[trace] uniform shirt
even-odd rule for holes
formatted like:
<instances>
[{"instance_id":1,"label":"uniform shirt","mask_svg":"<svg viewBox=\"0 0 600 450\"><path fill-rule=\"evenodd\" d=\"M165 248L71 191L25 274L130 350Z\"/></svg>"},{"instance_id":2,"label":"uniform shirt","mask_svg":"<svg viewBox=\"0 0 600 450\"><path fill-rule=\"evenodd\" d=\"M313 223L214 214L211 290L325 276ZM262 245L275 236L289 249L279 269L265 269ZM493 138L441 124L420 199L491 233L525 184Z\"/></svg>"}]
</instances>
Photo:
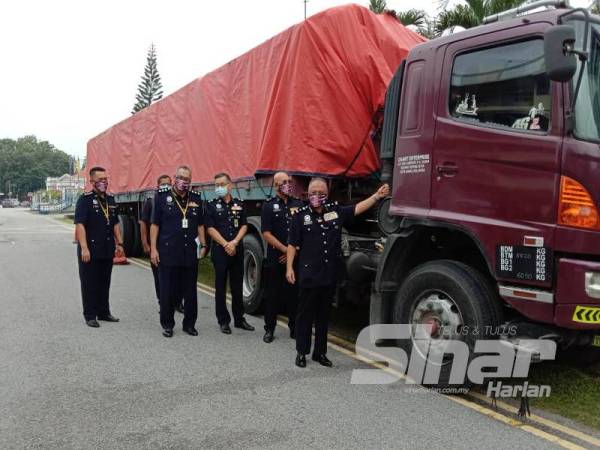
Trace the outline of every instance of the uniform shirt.
<instances>
[{"instance_id":1,"label":"uniform shirt","mask_svg":"<svg viewBox=\"0 0 600 450\"><path fill-rule=\"evenodd\" d=\"M287 245L291 221L296 212L303 206L303 202L295 198L289 197L286 203L281 197L276 196L267 201L263 205L261 215L261 226L262 232L270 231L276 239L280 241L282 244ZM267 259L268 263L278 263L278 258L283 254L273 246L268 245L267 252Z\"/></svg>"},{"instance_id":2,"label":"uniform shirt","mask_svg":"<svg viewBox=\"0 0 600 450\"><path fill-rule=\"evenodd\" d=\"M336 284L341 262L341 240L342 226L350 219L354 217L355 206L338 206L337 202L324 204L322 214L317 213L314 209L308 206L299 209L292 221L288 243L299 248L298 255L298 280L300 288L328 287Z\"/></svg>"},{"instance_id":3,"label":"uniform shirt","mask_svg":"<svg viewBox=\"0 0 600 450\"><path fill-rule=\"evenodd\" d=\"M215 228L226 241L232 241L237 235L241 227L247 224L246 216L243 204L239 199L232 198L229 202L225 202L221 197L208 202L206 216L205 224L207 228ZM213 240L211 252L213 259L227 256L223 247L222 247ZM236 254L241 254L239 245Z\"/></svg>"},{"instance_id":4,"label":"uniform shirt","mask_svg":"<svg viewBox=\"0 0 600 450\"><path fill-rule=\"evenodd\" d=\"M152 209L152 218L151 223L159 226L157 245L161 265L170 266L190 266L197 263L197 247L198 227L204 223L201 198L199 193L188 191L187 195L182 197L177 194L169 187L157 190ZM183 227L184 214L181 209L185 210L187 205L185 216L187 220L187 228Z\"/></svg>"},{"instance_id":5,"label":"uniform shirt","mask_svg":"<svg viewBox=\"0 0 600 450\"><path fill-rule=\"evenodd\" d=\"M107 194L104 198L100 197L95 191L89 191L80 196L76 204L74 220L74 224L81 224L85 227L87 244L90 251L90 255L91 259L112 259L115 251L114 226L119 223L116 211L116 204L113 196Z\"/></svg>"}]
</instances>

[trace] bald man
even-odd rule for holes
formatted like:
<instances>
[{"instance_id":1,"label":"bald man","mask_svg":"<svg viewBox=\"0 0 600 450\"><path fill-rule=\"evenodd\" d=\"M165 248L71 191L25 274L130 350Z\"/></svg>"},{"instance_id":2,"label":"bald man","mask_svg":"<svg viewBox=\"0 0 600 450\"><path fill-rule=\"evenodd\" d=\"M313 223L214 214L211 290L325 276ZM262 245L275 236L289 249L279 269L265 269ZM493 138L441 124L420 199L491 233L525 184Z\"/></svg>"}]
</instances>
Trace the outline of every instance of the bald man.
<instances>
[{"instance_id":1,"label":"bald man","mask_svg":"<svg viewBox=\"0 0 600 450\"><path fill-rule=\"evenodd\" d=\"M292 179L288 173L281 171L274 175L273 184L275 192L275 196L263 204L261 216L261 226L263 236L268 245L264 271L266 283L265 302L265 334L262 341L269 343L274 340L277 314L285 309L289 319L288 324L291 338L295 338L295 319L298 293L297 287L286 282L285 274L286 270L287 244L291 220L295 213L303 206L302 202L292 196Z\"/></svg>"},{"instance_id":2,"label":"bald man","mask_svg":"<svg viewBox=\"0 0 600 450\"><path fill-rule=\"evenodd\" d=\"M306 367L306 355L310 352L312 324L315 323L315 342L312 359L324 366L331 367L333 363L326 357L329 314L330 306L334 297L339 267L342 262L341 243L342 227L355 216L363 213L374 206L382 199L389 195L389 185L383 185L371 196L355 205L347 206L340 206L335 202L328 202L328 184L323 178L313 178L309 184L309 205L301 208L292 220L287 250L286 277L290 284L299 284L299 296L296 323L296 366ZM297 275L293 264L298 256L298 266Z\"/></svg>"}]
</instances>

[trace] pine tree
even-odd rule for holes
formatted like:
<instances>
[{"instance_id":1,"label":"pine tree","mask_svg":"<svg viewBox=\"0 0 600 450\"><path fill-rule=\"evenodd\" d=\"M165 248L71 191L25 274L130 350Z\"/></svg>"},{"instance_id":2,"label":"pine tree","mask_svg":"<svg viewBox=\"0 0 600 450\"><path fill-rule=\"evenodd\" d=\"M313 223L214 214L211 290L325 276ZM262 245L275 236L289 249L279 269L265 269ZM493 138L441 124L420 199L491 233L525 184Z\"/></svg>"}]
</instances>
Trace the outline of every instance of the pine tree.
<instances>
[{"instance_id":1,"label":"pine tree","mask_svg":"<svg viewBox=\"0 0 600 450\"><path fill-rule=\"evenodd\" d=\"M133 108L132 113L133 114L145 108L154 102L161 99L163 94L161 81L159 73L158 74L156 51L154 44L152 44L147 55L147 62L144 70L144 74L141 78L141 82L138 86L138 92L136 96L136 103Z\"/></svg>"}]
</instances>

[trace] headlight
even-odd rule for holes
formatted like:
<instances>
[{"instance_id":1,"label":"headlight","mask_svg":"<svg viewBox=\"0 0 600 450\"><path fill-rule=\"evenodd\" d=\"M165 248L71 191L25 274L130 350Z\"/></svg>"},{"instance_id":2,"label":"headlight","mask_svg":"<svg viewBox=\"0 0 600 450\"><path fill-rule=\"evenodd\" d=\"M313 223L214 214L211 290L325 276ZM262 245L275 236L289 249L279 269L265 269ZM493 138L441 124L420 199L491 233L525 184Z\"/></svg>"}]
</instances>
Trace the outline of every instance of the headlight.
<instances>
[{"instance_id":1,"label":"headlight","mask_svg":"<svg viewBox=\"0 0 600 450\"><path fill-rule=\"evenodd\" d=\"M593 298L600 299L600 273L594 272L587 272L585 275L585 289L588 296Z\"/></svg>"}]
</instances>

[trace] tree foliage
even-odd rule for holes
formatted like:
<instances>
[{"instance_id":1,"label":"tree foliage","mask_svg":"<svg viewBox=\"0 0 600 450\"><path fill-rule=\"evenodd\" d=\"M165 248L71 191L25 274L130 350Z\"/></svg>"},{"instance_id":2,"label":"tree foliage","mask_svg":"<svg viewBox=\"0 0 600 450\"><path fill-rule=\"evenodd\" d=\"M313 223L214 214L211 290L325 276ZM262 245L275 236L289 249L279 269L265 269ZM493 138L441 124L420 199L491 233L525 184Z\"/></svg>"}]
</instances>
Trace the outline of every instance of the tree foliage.
<instances>
[{"instance_id":1,"label":"tree foliage","mask_svg":"<svg viewBox=\"0 0 600 450\"><path fill-rule=\"evenodd\" d=\"M44 188L46 179L50 176L60 176L69 172L72 162L72 158L64 152L59 150L47 141L40 141L34 136L26 136L16 140L10 139L0 139L0 192L8 193L9 182L14 195L18 192L21 199L28 193Z\"/></svg>"},{"instance_id":2,"label":"tree foliage","mask_svg":"<svg viewBox=\"0 0 600 450\"><path fill-rule=\"evenodd\" d=\"M144 70L144 74L141 78L141 82L138 86L138 92L136 96L136 102L131 113L133 114L145 108L154 102L161 99L163 94L162 88L162 84L157 67L157 59L155 47L153 43L148 51L146 65Z\"/></svg>"},{"instance_id":3,"label":"tree foliage","mask_svg":"<svg viewBox=\"0 0 600 450\"><path fill-rule=\"evenodd\" d=\"M437 17L435 26L437 33L441 33L446 29L456 26L460 26L466 28L470 28L483 23L483 19L487 16L511 9L526 3L527 0L465 0L451 9L446 9L448 2L442 2L441 6L443 9Z\"/></svg>"},{"instance_id":4,"label":"tree foliage","mask_svg":"<svg viewBox=\"0 0 600 450\"><path fill-rule=\"evenodd\" d=\"M387 4L386 0L370 0L369 9L373 12L377 14L381 14L385 12L387 9Z\"/></svg>"}]
</instances>

